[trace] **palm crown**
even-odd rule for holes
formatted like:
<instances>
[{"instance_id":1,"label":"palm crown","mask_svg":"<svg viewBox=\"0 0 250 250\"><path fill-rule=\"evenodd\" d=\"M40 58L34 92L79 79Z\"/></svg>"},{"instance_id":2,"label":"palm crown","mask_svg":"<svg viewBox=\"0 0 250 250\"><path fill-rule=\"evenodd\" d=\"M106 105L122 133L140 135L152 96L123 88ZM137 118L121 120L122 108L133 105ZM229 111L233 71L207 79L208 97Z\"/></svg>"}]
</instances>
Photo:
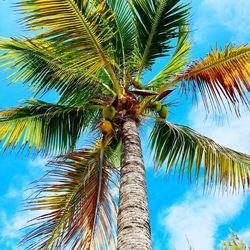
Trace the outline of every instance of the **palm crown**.
<instances>
[{"instance_id":1,"label":"palm crown","mask_svg":"<svg viewBox=\"0 0 250 250\"><path fill-rule=\"evenodd\" d=\"M0 112L0 139L4 141L4 147L17 147L33 149L45 154L60 154L50 164L53 168L43 180L37 184L37 195L28 202L28 210L46 210L45 214L35 218L30 231L22 241L31 241L28 249L63 249L67 244L72 249L113 249L116 245L116 225L117 203L113 190L119 185L121 152L123 147L122 130L123 123L128 119L135 121L136 125L140 127L142 119L152 119L154 123L150 137L151 147L158 169L166 163L167 172L173 169L181 176L185 173L199 181L200 171L204 172L204 187L219 186L225 190L247 188L250 183L250 156L224 147L186 127L166 121L169 105L168 98L170 94L181 89L195 97L200 94L207 111L223 112L229 109L239 115L239 105L249 106L246 91L250 92L249 77L250 47L246 45L240 46L226 45L225 49L214 48L204 59L189 62L190 43L188 37L189 5L183 4L178 0L129 0L125 1L107 0L25 0L17 4L20 11L25 14L23 18L27 28L36 32L32 38L19 38L4 39L0 41L1 63L7 70L12 70L11 79L15 82L20 80L34 91L34 98L17 107ZM157 58L168 55L169 60L165 67L147 83L142 83L143 71L150 70ZM54 104L35 99L38 95L47 93L51 90L56 90L60 97L58 102ZM92 144L83 149L76 150L76 145L82 135L90 135L96 132Z\"/></svg>"}]
</instances>

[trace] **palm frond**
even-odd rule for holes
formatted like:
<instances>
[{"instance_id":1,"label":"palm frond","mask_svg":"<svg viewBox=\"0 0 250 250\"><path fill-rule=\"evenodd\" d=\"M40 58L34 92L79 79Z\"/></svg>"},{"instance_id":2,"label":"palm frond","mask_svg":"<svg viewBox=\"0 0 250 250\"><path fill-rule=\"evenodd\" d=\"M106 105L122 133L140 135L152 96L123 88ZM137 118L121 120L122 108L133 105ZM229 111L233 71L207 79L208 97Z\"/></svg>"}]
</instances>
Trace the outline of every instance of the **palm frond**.
<instances>
[{"instance_id":1,"label":"palm frond","mask_svg":"<svg viewBox=\"0 0 250 250\"><path fill-rule=\"evenodd\" d=\"M186 89L191 90L195 97L198 91L201 95L204 103L208 111L211 106L214 111L221 111L222 106L225 106L225 98L229 107L234 109L238 113L238 107L240 103L250 106L245 91L250 92L250 86L249 82L250 78L250 46L238 46L240 47L226 45L225 51L217 47L203 59L199 61L195 61L186 71L176 79L180 81L186 82L188 87L184 83L183 85Z\"/></svg>"},{"instance_id":2,"label":"palm frond","mask_svg":"<svg viewBox=\"0 0 250 250\"><path fill-rule=\"evenodd\" d=\"M21 243L30 243L25 249L33 250L42 249L84 249L88 250L93 249L115 249L116 241L116 221L117 207L114 195L112 190L116 187L118 174L116 168L108 161L113 152L110 148L105 147L103 157L100 157L102 148L99 142L93 148L85 149L70 153L59 157L49 164L53 167L44 178L36 183L36 187L37 193L35 193L34 199L30 199L27 206L28 210L45 212L44 214L32 220L30 224L31 231L25 236Z\"/></svg>"},{"instance_id":3,"label":"palm frond","mask_svg":"<svg viewBox=\"0 0 250 250\"><path fill-rule=\"evenodd\" d=\"M135 64L137 64L138 69L137 80L139 80L143 69L150 67L154 62L156 58L166 55L170 48L170 41L174 38L179 37L178 28L181 24L186 23L189 11L188 5L180 3L180 0L169 0L171 1L159 0L160 1L152 0L148 1L144 0L132 0L131 5L134 15L136 28L138 34L136 47L134 57L135 55Z\"/></svg>"},{"instance_id":4,"label":"palm frond","mask_svg":"<svg viewBox=\"0 0 250 250\"><path fill-rule=\"evenodd\" d=\"M220 249L223 250L228 250L232 249L239 250L248 250L250 246L249 246L242 240L241 239L238 235L238 234L231 230L229 231L231 231L230 235L225 241L221 241L220 245Z\"/></svg>"},{"instance_id":5,"label":"palm frond","mask_svg":"<svg viewBox=\"0 0 250 250\"><path fill-rule=\"evenodd\" d=\"M176 125L171 123L162 121L155 124L151 134L151 147L154 152L154 158L160 168L165 161L167 166L166 172L168 172L173 169L176 171L178 167L179 176L181 177L186 173L191 181L193 174L198 183L200 172L204 172L204 187L209 188L213 186L218 186L227 191L232 189L233 190L249 188L250 186L250 156L219 145L212 140L195 132L191 129L185 126Z\"/></svg>"},{"instance_id":6,"label":"palm frond","mask_svg":"<svg viewBox=\"0 0 250 250\"><path fill-rule=\"evenodd\" d=\"M74 0L26 0L18 3L18 6L21 12L26 15L22 18L29 29L37 29L44 30L36 37L39 39L45 39L58 46L60 43L60 47L63 52L67 51L67 52L71 57L75 58L74 63L86 70L85 74L86 78L90 74L97 73L105 67L111 79L118 94L120 94L120 88L112 66L113 60L111 55L112 49L110 46L110 40L114 34L113 30L110 28L109 23L113 17L112 15L107 17L106 5L101 1L82 1L82 10Z\"/></svg>"},{"instance_id":7,"label":"palm frond","mask_svg":"<svg viewBox=\"0 0 250 250\"><path fill-rule=\"evenodd\" d=\"M60 94L62 99L68 99L68 95L74 91L81 92L81 97L85 100L82 104L87 103L92 96L100 90L102 83L97 77L91 76L85 77L85 71L71 63L73 59L66 54L58 50L58 47L54 46L49 42L33 39L21 39L13 38L0 41L0 51L3 53L0 59L1 67L12 72L9 78L11 78L13 83L20 81L24 84L27 84L33 90L36 95L40 93L44 94L51 90L55 90Z\"/></svg>"},{"instance_id":8,"label":"palm frond","mask_svg":"<svg viewBox=\"0 0 250 250\"><path fill-rule=\"evenodd\" d=\"M109 160L112 164L114 166L118 169L120 169L121 158L122 152L122 141L121 136L120 136L117 134L113 136L108 144L113 153L109 159Z\"/></svg>"},{"instance_id":9,"label":"palm frond","mask_svg":"<svg viewBox=\"0 0 250 250\"><path fill-rule=\"evenodd\" d=\"M116 63L118 64L121 69L120 75L122 75L124 85L128 81L125 76L131 72L125 72L130 70L129 67L130 67L129 62L131 58L134 47L135 39L135 27L133 21L133 16L131 10L127 1L108 0L107 2L110 8L114 14L114 23L111 23L117 31L114 36L112 40L115 50Z\"/></svg>"},{"instance_id":10,"label":"palm frond","mask_svg":"<svg viewBox=\"0 0 250 250\"><path fill-rule=\"evenodd\" d=\"M188 55L190 51L190 42L186 39L188 39L189 30L187 25L183 25L179 27L179 36L175 51L170 60L167 64L150 82L145 86L147 89L156 90L162 86L167 84L170 80L174 78L181 72L182 72L187 65L189 61Z\"/></svg>"},{"instance_id":11,"label":"palm frond","mask_svg":"<svg viewBox=\"0 0 250 250\"><path fill-rule=\"evenodd\" d=\"M95 120L95 110L87 110L83 108L62 106L32 99L32 100L27 101L26 105L23 105L19 107L6 110L0 112L0 140L4 142L3 147L6 148L19 146L22 148L28 147L29 149L34 148L45 153L49 152L53 153L60 152L65 152L74 149L76 143L82 133L88 126L90 121Z\"/></svg>"}]
</instances>

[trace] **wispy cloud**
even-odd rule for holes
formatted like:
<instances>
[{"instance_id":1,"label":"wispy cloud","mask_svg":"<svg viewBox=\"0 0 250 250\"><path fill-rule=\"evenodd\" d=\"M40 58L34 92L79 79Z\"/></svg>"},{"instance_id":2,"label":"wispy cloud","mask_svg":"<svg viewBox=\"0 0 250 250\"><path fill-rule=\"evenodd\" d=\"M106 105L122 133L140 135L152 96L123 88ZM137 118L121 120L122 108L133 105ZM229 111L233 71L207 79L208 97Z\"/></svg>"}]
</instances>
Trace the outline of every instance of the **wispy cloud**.
<instances>
[{"instance_id":1,"label":"wispy cloud","mask_svg":"<svg viewBox=\"0 0 250 250\"><path fill-rule=\"evenodd\" d=\"M20 229L24 227L27 222L27 221L31 219L30 213L18 212L13 216L10 218L3 212L1 215L2 218L1 222L0 241L1 242L9 240L17 239L19 238L21 234Z\"/></svg>"},{"instance_id":2,"label":"wispy cloud","mask_svg":"<svg viewBox=\"0 0 250 250\"><path fill-rule=\"evenodd\" d=\"M221 116L221 123L219 124L215 123L215 121L211 119L205 119L206 112L200 100L197 107L193 107L189 114L189 122L191 127L197 131L213 139L224 146L230 147L236 150L248 153L250 153L250 142L248 138L250 138L250 131L249 127L250 121L250 112L243 112L241 118Z\"/></svg>"},{"instance_id":3,"label":"wispy cloud","mask_svg":"<svg viewBox=\"0 0 250 250\"><path fill-rule=\"evenodd\" d=\"M250 19L249 11L250 7L250 1L248 0L211 0L203 0L200 5L198 9L198 13L203 13L194 21L195 29L198 29L194 36L194 41L200 43L209 41L212 33L220 27L220 33L222 28L231 34L232 42L238 41L237 42L243 43L249 40L250 36L250 25L249 27Z\"/></svg>"},{"instance_id":4,"label":"wispy cloud","mask_svg":"<svg viewBox=\"0 0 250 250\"><path fill-rule=\"evenodd\" d=\"M15 214L11 216L6 216L8 215L4 212L3 211L0 215L1 219L0 226L0 243L8 249L20 249L18 245L22 237L24 236L25 232L24 227L28 225L30 220L45 213L46 213L46 211L40 212L42 211L31 212L33 213L29 212L20 211L15 213Z\"/></svg>"},{"instance_id":5,"label":"wispy cloud","mask_svg":"<svg viewBox=\"0 0 250 250\"><path fill-rule=\"evenodd\" d=\"M32 167L38 167L44 169L49 160L50 159L46 158L39 157L35 159L29 161L29 166Z\"/></svg>"},{"instance_id":6,"label":"wispy cloud","mask_svg":"<svg viewBox=\"0 0 250 250\"><path fill-rule=\"evenodd\" d=\"M21 230L25 225L31 218L31 213L21 211L21 206L18 211L16 211L13 213L12 209L9 209L9 212L3 210L0 214L0 245L5 247L7 249L17 249L17 246L22 234ZM15 208L16 204L20 204L20 199L22 200L26 198L28 194L26 188L25 190L26 182L21 181L21 183L19 183L19 188L14 188L12 184L10 184L9 188L5 195L3 197L7 200L11 200L12 203Z\"/></svg>"},{"instance_id":7,"label":"wispy cloud","mask_svg":"<svg viewBox=\"0 0 250 250\"><path fill-rule=\"evenodd\" d=\"M7 192L4 196L4 198L8 199L12 199L17 197L19 195L19 191L16 189L18 188L16 188L11 184L9 187L8 191Z\"/></svg>"},{"instance_id":8,"label":"wispy cloud","mask_svg":"<svg viewBox=\"0 0 250 250\"><path fill-rule=\"evenodd\" d=\"M18 189L15 188L10 184L9 189L5 195L4 194L5 199L11 199L15 206L19 203L19 209L12 211L10 208L9 211L4 211L0 212L0 245L5 247L7 249L21 249L18 247L18 243L25 233L24 227L28 225L30 220L38 216L47 212L46 210L42 211L22 211L23 208L20 203L21 201L24 202L33 192L29 189L27 189L29 181L25 181L21 182Z\"/></svg>"},{"instance_id":9,"label":"wispy cloud","mask_svg":"<svg viewBox=\"0 0 250 250\"><path fill-rule=\"evenodd\" d=\"M239 237L250 246L250 228L247 228L242 230L239 232Z\"/></svg>"},{"instance_id":10,"label":"wispy cloud","mask_svg":"<svg viewBox=\"0 0 250 250\"><path fill-rule=\"evenodd\" d=\"M233 196L221 196L223 197L208 195L210 196L204 196L201 192L190 191L185 196L183 200L167 209L160 215L161 223L167 231L169 236L168 245L169 249L184 250L189 250L188 241L195 250L211 250L215 249L215 235L218 228L221 224L225 224L238 215L244 206L245 198L243 195Z\"/></svg>"},{"instance_id":11,"label":"wispy cloud","mask_svg":"<svg viewBox=\"0 0 250 250\"><path fill-rule=\"evenodd\" d=\"M0 214L0 245L5 247L5 249L17 249L18 242L23 235L25 230L20 230L27 225L28 221L37 216L41 215L42 213L46 213L46 211L40 212L19 211L23 208L20 203L24 202L33 192L30 188L30 182L38 178L42 174L44 174L44 170L48 159L41 158L37 158L27 162L26 173L26 177L18 176L13 177L13 183L10 184L6 192L2 197L6 200L10 200L12 204L14 209L18 206L19 207L18 211L10 209L8 212L3 210Z\"/></svg>"}]
</instances>

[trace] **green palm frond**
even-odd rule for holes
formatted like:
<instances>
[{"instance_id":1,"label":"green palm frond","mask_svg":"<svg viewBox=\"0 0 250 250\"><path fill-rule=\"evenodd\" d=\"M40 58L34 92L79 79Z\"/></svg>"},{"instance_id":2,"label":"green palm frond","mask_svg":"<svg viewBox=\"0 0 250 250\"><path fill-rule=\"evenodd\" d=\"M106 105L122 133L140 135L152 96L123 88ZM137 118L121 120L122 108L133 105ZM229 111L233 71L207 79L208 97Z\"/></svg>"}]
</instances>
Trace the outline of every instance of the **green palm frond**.
<instances>
[{"instance_id":1,"label":"green palm frond","mask_svg":"<svg viewBox=\"0 0 250 250\"><path fill-rule=\"evenodd\" d=\"M157 122L154 127L151 134L151 147L154 152L154 158L160 167L166 162L168 172L173 169L176 171L178 167L179 176L181 177L186 173L191 180L193 174L198 183L200 172L204 172L204 186L208 188L214 186L219 186L227 191L231 189L233 190L250 187L250 156L219 145L212 140L195 132L191 129L185 126L176 125L168 122Z\"/></svg>"},{"instance_id":2,"label":"green palm frond","mask_svg":"<svg viewBox=\"0 0 250 250\"><path fill-rule=\"evenodd\" d=\"M186 39L188 39L189 30L187 25L184 25L179 27L179 36L175 51L170 60L164 68L149 82L146 86L147 89L156 90L162 86L163 85L165 85L172 79L177 75L184 70L189 61L189 57L188 57L190 50L190 42Z\"/></svg>"},{"instance_id":3,"label":"green palm frond","mask_svg":"<svg viewBox=\"0 0 250 250\"><path fill-rule=\"evenodd\" d=\"M0 50L2 53L0 60L1 65L5 70L9 70L13 73L9 77L14 83L20 81L29 86L33 90L36 95L40 93L45 93L51 90L55 90L60 94L62 99L68 99L68 95L74 91L81 92L81 97L85 100L82 104L87 103L92 96L99 91L102 85L101 80L94 76L86 78L84 75L86 73L80 68L71 64L72 59L65 53L60 52L57 47L48 42L34 39L18 39L14 38L12 39L7 39L0 41Z\"/></svg>"},{"instance_id":4,"label":"green palm frond","mask_svg":"<svg viewBox=\"0 0 250 250\"><path fill-rule=\"evenodd\" d=\"M171 1L159 0L160 1L152 0L148 1L144 0L131 0L131 7L134 13L135 23L138 35L135 53L134 52L135 63L138 68L137 80L139 80L142 72L144 68L150 67L154 62L156 58L166 55L170 48L170 43L172 39L178 37L178 27L182 24L187 22L187 18L189 13L189 9L188 5L180 3L180 0L169 0Z\"/></svg>"},{"instance_id":5,"label":"green palm frond","mask_svg":"<svg viewBox=\"0 0 250 250\"><path fill-rule=\"evenodd\" d=\"M114 34L113 30L110 28L109 23L113 16L107 16L106 5L101 1L82 1L82 11L74 0L26 0L17 4L21 12L26 15L22 18L29 29L39 29L43 31L36 37L39 39L45 39L53 44L56 44L63 52L67 52L74 60L74 64L85 69L85 77L97 73L104 68L106 69L117 93L120 94L120 87L113 68L112 49L110 46L110 40Z\"/></svg>"},{"instance_id":6,"label":"green palm frond","mask_svg":"<svg viewBox=\"0 0 250 250\"><path fill-rule=\"evenodd\" d=\"M122 140L120 136L118 135L114 135L111 139L108 145L110 145L109 146L113 153L109 160L112 164L114 166L118 169L120 168L121 159L122 151Z\"/></svg>"},{"instance_id":7,"label":"green palm frond","mask_svg":"<svg viewBox=\"0 0 250 250\"><path fill-rule=\"evenodd\" d=\"M117 30L114 37L113 37L112 41L116 50L115 55L116 59L116 63L121 67L120 75L123 75L123 83L125 84L127 79L126 78L126 74L128 74L129 68L128 62L130 61L134 47L135 39L135 27L133 21L133 16L128 4L127 1L108 0L107 2L111 9L114 14L114 29Z\"/></svg>"},{"instance_id":8,"label":"green palm frond","mask_svg":"<svg viewBox=\"0 0 250 250\"><path fill-rule=\"evenodd\" d=\"M238 113L239 104L241 103L250 107L250 103L245 93L246 91L250 92L250 86L249 82L250 78L250 46L239 46L239 47L227 45L224 50L217 48L209 53L205 58L195 62L183 73L177 78L177 81L181 81L186 82L182 85L186 87L186 91L191 91L196 98L197 92L201 94L204 104L208 111L211 108L216 111L221 111L221 108L227 104L231 107Z\"/></svg>"},{"instance_id":9,"label":"green palm frond","mask_svg":"<svg viewBox=\"0 0 250 250\"><path fill-rule=\"evenodd\" d=\"M20 146L23 148L27 145L29 149L34 148L41 151L54 153L59 152L65 152L74 149L76 143L83 131L88 127L90 122L95 118L95 110L87 110L83 108L62 106L32 99L32 100L27 101L26 105L23 105L19 107L6 110L0 112L0 140L4 142L3 147L6 148Z\"/></svg>"},{"instance_id":10,"label":"green palm frond","mask_svg":"<svg viewBox=\"0 0 250 250\"><path fill-rule=\"evenodd\" d=\"M42 249L64 249L68 247L71 249L115 249L116 243L116 222L117 208L113 191L117 184L118 173L116 168L109 162L109 158L112 156L113 152L109 147L105 147L103 157L100 157L102 150L101 143L97 143L94 148L85 149L70 153L59 157L54 161L50 163L52 167L45 178L36 183L36 188L37 192L34 197L30 199L27 207L28 210L39 211L46 211L46 213L34 219L30 224L30 231L24 238L21 243L25 244L30 243L25 249L35 250Z\"/></svg>"}]
</instances>

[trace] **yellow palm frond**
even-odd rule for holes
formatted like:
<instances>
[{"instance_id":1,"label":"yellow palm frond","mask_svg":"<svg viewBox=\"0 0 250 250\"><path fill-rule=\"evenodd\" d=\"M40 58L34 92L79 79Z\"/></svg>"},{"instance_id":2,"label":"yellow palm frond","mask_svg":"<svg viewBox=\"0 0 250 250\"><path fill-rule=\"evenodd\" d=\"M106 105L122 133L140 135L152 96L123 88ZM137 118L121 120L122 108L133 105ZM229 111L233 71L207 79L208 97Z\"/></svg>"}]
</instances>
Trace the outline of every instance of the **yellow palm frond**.
<instances>
[{"instance_id":1,"label":"yellow palm frond","mask_svg":"<svg viewBox=\"0 0 250 250\"><path fill-rule=\"evenodd\" d=\"M74 62L79 66L87 69L85 76L98 72L105 67L119 95L120 93L120 87L112 66L114 60L109 56L112 49L110 46L110 40L114 34L113 31L108 24L113 15L107 16L106 6L103 1L83 1L82 11L74 0L26 0L17 4L21 12L26 15L23 18L26 23L28 28L33 29L43 29L42 33L36 37L40 39L45 39L60 46L62 51L65 51L75 58Z\"/></svg>"},{"instance_id":2,"label":"yellow palm frond","mask_svg":"<svg viewBox=\"0 0 250 250\"><path fill-rule=\"evenodd\" d=\"M227 45L226 46L225 50L220 50L218 47L210 53L203 59L199 61L195 61L185 72L178 77L176 81L180 81L187 82L188 85L184 84L185 87L196 95L198 91L203 99L205 105L208 110L211 105L214 110L221 111L221 104L225 104L224 98L226 99L229 106L234 108L238 113L238 106L240 102L248 106L250 104L245 93L246 91L250 92L250 46L239 46L239 47Z\"/></svg>"},{"instance_id":3,"label":"yellow palm frond","mask_svg":"<svg viewBox=\"0 0 250 250\"><path fill-rule=\"evenodd\" d=\"M105 147L103 156L101 155L102 149L101 144L97 143L95 146L88 149L84 149L64 155L60 156L55 160L50 163L52 168L46 177L39 182L35 187L37 191L34 195L35 199L31 198L28 203L28 210L45 211L47 212L31 221L30 231L24 238L21 243L25 244L29 243L26 249L34 250L45 249L64 249L68 247L71 249L115 249L116 243L116 223L117 207L113 191L116 187L118 174L116 169L109 160L112 156L113 152L109 147Z\"/></svg>"},{"instance_id":4,"label":"yellow palm frond","mask_svg":"<svg viewBox=\"0 0 250 250\"><path fill-rule=\"evenodd\" d=\"M89 126L89 122L93 120L95 116L94 114L95 110L85 110L84 108L70 107L48 103L32 99L26 103L27 105L22 106L8 110L0 111L0 141L4 141L3 147L6 148L12 147L13 148L19 146L22 148L28 147L30 149L34 148L39 151L54 153L57 152L65 152L74 149L76 142L85 129Z\"/></svg>"}]
</instances>

